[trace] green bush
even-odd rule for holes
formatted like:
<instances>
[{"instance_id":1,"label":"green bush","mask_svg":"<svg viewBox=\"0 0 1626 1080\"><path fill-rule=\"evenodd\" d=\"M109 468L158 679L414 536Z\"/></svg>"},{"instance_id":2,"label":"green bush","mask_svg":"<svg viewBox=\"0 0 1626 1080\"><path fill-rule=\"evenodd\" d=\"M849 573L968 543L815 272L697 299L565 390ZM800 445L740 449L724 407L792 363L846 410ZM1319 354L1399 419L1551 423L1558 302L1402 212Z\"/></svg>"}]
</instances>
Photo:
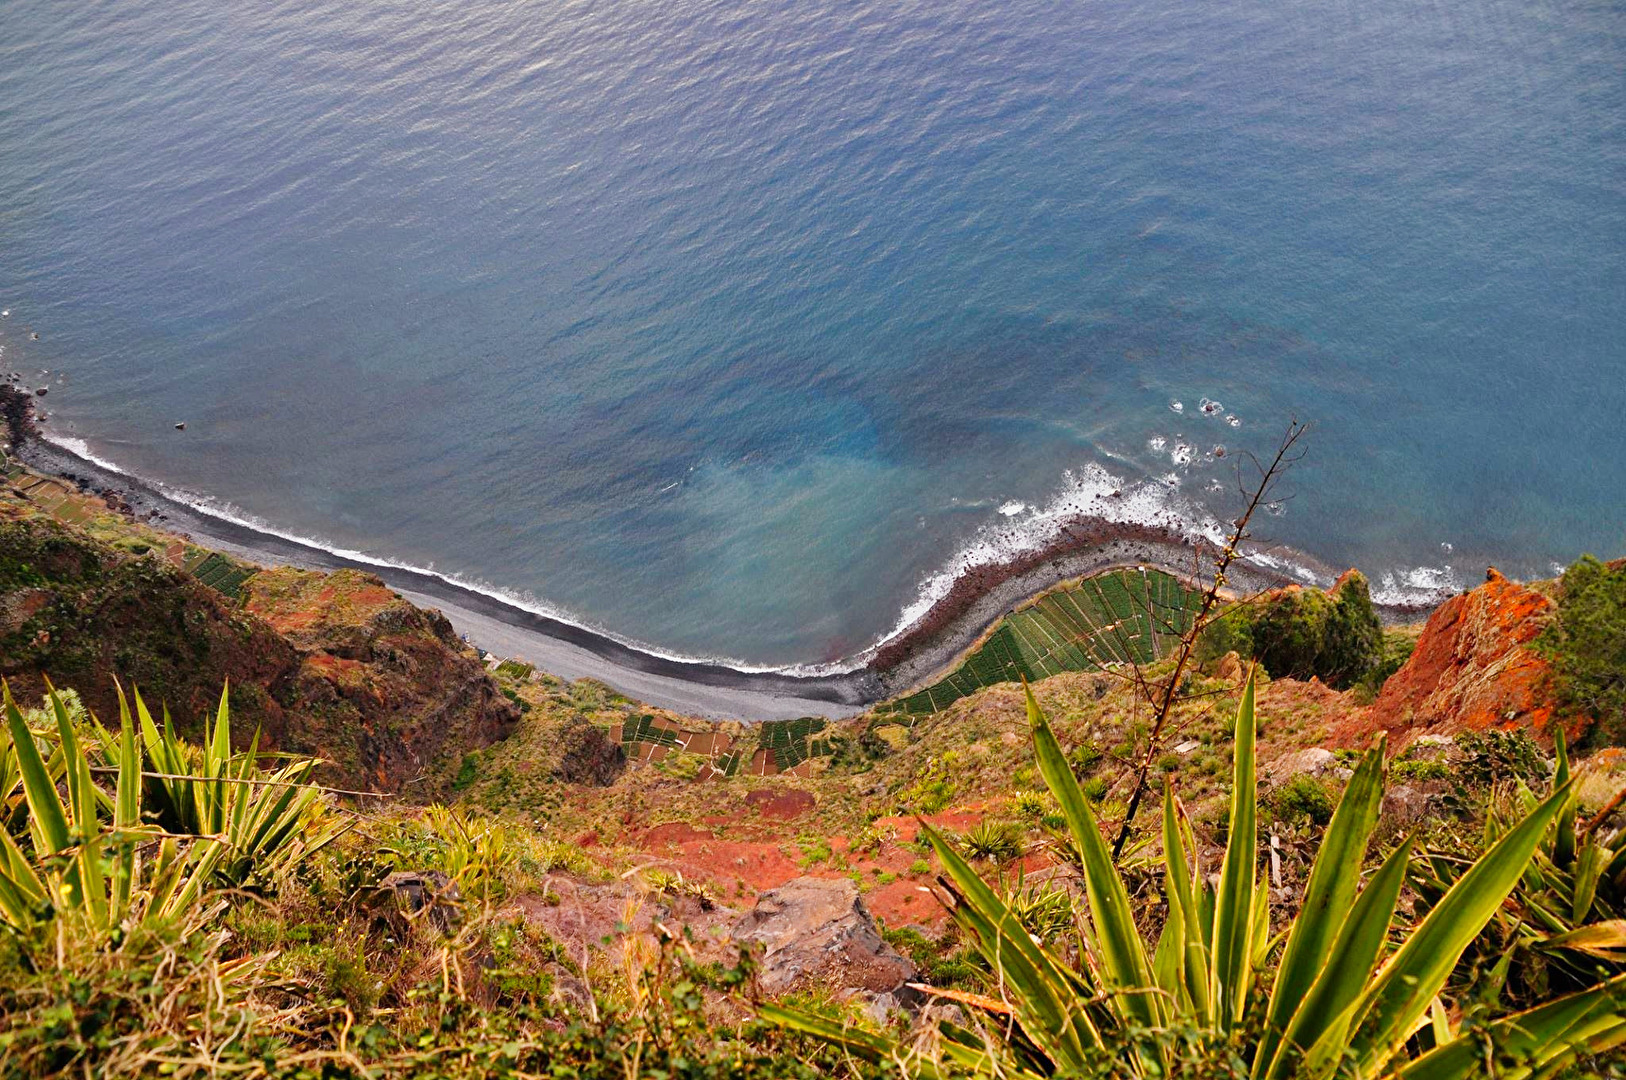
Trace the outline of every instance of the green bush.
<instances>
[{"instance_id":1,"label":"green bush","mask_svg":"<svg viewBox=\"0 0 1626 1080\"><path fill-rule=\"evenodd\" d=\"M1525 730L1507 731L1488 730L1484 732L1459 732L1454 739L1465 758L1454 767L1454 775L1462 786L1473 788L1483 788L1500 781L1519 780L1531 785L1543 782L1550 774L1549 763L1530 734Z\"/></svg>"},{"instance_id":2,"label":"green bush","mask_svg":"<svg viewBox=\"0 0 1626 1080\"><path fill-rule=\"evenodd\" d=\"M480 755L479 751L471 751L462 758L456 775L452 782L451 786L454 791L460 791L469 787L477 780Z\"/></svg>"},{"instance_id":3,"label":"green bush","mask_svg":"<svg viewBox=\"0 0 1626 1080\"><path fill-rule=\"evenodd\" d=\"M1385 640L1364 575L1352 570L1330 593L1311 588L1291 588L1272 593L1256 602L1231 608L1207 626L1198 644L1198 662L1208 663L1232 651L1259 661L1273 678L1288 677L1305 680L1314 677L1335 688L1345 689L1368 678L1385 663Z\"/></svg>"},{"instance_id":4,"label":"green bush","mask_svg":"<svg viewBox=\"0 0 1626 1080\"><path fill-rule=\"evenodd\" d=\"M1416 647L1417 639L1414 635L1403 631L1393 631L1383 634L1381 659L1356 683L1360 704L1370 704L1387 680L1409 661Z\"/></svg>"},{"instance_id":5,"label":"green bush","mask_svg":"<svg viewBox=\"0 0 1626 1080\"><path fill-rule=\"evenodd\" d=\"M1244 659L1254 657L1255 649L1249 608L1242 606L1234 606L1210 621L1204 629L1199 639L1196 651L1196 657L1199 663L1206 666L1232 652Z\"/></svg>"},{"instance_id":6,"label":"green bush","mask_svg":"<svg viewBox=\"0 0 1626 1080\"><path fill-rule=\"evenodd\" d=\"M1324 785L1308 775L1300 774L1292 777L1276 788L1269 797L1269 804L1279 820L1290 823L1307 820L1318 826L1324 826L1330 821L1334 808L1334 799Z\"/></svg>"},{"instance_id":7,"label":"green bush","mask_svg":"<svg viewBox=\"0 0 1626 1080\"><path fill-rule=\"evenodd\" d=\"M1560 701L1569 711L1591 716L1597 723L1596 741L1612 744L1626 738L1626 561L1607 565L1587 554L1567 569L1562 577L1557 616L1537 641L1539 646L1552 663Z\"/></svg>"}]
</instances>

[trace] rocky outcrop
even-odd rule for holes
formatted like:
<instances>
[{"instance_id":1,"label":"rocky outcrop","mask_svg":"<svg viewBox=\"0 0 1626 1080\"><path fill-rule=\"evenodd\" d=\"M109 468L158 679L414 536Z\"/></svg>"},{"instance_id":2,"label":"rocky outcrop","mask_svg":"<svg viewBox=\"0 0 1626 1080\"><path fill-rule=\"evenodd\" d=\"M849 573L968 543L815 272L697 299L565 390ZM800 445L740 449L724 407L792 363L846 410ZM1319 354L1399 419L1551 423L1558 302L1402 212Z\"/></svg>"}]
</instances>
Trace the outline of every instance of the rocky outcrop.
<instances>
[{"instance_id":1,"label":"rocky outcrop","mask_svg":"<svg viewBox=\"0 0 1626 1080\"><path fill-rule=\"evenodd\" d=\"M796 989L819 986L873 995L891 995L898 1003L910 1004L919 994L904 985L917 977L915 965L884 942L851 880L843 878L829 880L800 877L759 896L755 907L733 926L734 941L763 947L759 985L764 994L777 995Z\"/></svg>"},{"instance_id":2,"label":"rocky outcrop","mask_svg":"<svg viewBox=\"0 0 1626 1080\"><path fill-rule=\"evenodd\" d=\"M1540 591L1507 579L1492 567L1483 585L1447 600L1431 615L1408 662L1386 681L1375 703L1344 721L1335 735L1350 746L1362 741L1361 736L1379 729L1392 733L1391 746L1398 750L1418 734L1519 726L1547 732L1555 710L1545 685L1550 666L1532 645L1554 613L1555 603Z\"/></svg>"},{"instance_id":3,"label":"rocky outcrop","mask_svg":"<svg viewBox=\"0 0 1626 1080\"><path fill-rule=\"evenodd\" d=\"M181 733L195 738L229 682L235 735L245 742L260 728L263 748L313 755L327 760L323 779L346 786L396 792L440 757L484 746L510 731L520 716L443 617L402 600L369 573L281 570L258 572L242 586L242 600L233 600L165 561L145 543L120 546L40 515L22 517L0 515L0 673L23 700L39 697L46 679L75 688L103 719L119 716L114 679L138 688L154 710L167 705Z\"/></svg>"},{"instance_id":4,"label":"rocky outcrop","mask_svg":"<svg viewBox=\"0 0 1626 1080\"><path fill-rule=\"evenodd\" d=\"M108 544L42 516L7 521L0 513L0 671L18 698L29 701L44 693L44 679L76 689L99 717L116 722L119 712L114 677L139 690L154 710L166 704L183 734L197 735L228 680L233 688L234 731L249 737L257 724L276 731L285 723L282 704L268 691L298 665L298 652L269 626L226 601L224 597L160 559Z\"/></svg>"},{"instance_id":5,"label":"rocky outcrop","mask_svg":"<svg viewBox=\"0 0 1626 1080\"><path fill-rule=\"evenodd\" d=\"M605 732L582 716L577 715L570 718L556 737L559 753L558 761L550 775L557 782L602 787L612 785L627 767L627 755L622 745L610 739Z\"/></svg>"},{"instance_id":6,"label":"rocky outcrop","mask_svg":"<svg viewBox=\"0 0 1626 1080\"><path fill-rule=\"evenodd\" d=\"M1290 753L1265 763L1262 768L1262 780L1268 785L1281 784L1295 776L1302 775L1317 777L1332 773L1338 769L1338 762L1335 754L1323 748L1312 747Z\"/></svg>"},{"instance_id":7,"label":"rocky outcrop","mask_svg":"<svg viewBox=\"0 0 1626 1080\"><path fill-rule=\"evenodd\" d=\"M375 575L350 569L326 573L283 568L258 573L243 586L244 607L279 632L300 654L299 666L279 692L288 718L278 740L304 752L320 752L350 777L394 791L443 756L483 746L507 735L519 720L519 711L498 689L440 612L418 608L395 594Z\"/></svg>"}]
</instances>

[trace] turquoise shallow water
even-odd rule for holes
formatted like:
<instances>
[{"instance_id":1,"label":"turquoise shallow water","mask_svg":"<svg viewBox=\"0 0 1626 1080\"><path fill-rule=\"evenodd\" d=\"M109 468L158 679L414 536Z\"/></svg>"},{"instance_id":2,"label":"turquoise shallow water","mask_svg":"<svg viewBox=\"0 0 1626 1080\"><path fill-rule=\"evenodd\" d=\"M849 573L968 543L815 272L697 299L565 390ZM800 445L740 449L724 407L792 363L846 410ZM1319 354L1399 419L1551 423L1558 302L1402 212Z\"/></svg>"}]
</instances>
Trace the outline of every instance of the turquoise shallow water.
<instances>
[{"instance_id":1,"label":"turquoise shallow water","mask_svg":"<svg viewBox=\"0 0 1626 1080\"><path fill-rule=\"evenodd\" d=\"M1487 560L1530 574L1584 551L1626 553L1626 8L1619 3L965 3L346 3L67 5L11 0L0 23L0 309L0 367L50 385L51 428L100 458L278 530L496 586L663 651L771 665L845 657L878 639L961 563L1040 538L1062 508L1100 509L1093 496L1121 489L1114 514L1203 520L1226 512L1227 462L1268 445L1291 414L1315 423L1310 453L1266 532L1331 564L1361 564L1393 594L1472 580Z\"/></svg>"}]
</instances>

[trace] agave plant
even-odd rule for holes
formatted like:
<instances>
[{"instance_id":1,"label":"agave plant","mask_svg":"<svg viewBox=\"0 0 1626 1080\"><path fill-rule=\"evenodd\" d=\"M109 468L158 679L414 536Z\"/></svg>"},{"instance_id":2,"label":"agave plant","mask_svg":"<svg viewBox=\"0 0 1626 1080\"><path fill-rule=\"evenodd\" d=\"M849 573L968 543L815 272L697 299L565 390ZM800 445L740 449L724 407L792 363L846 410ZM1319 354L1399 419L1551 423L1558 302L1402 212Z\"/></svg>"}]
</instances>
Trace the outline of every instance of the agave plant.
<instances>
[{"instance_id":1,"label":"agave plant","mask_svg":"<svg viewBox=\"0 0 1626 1080\"><path fill-rule=\"evenodd\" d=\"M1212 883L1197 862L1191 829L1176 798L1165 790L1162 826L1166 916L1157 945L1149 950L1134 921L1127 890L1086 800L1031 690L1026 701L1041 772L1062 810L1083 874L1090 919L1080 927L1082 965L1071 965L1027 932L1005 902L941 836L926 830L946 872L954 919L994 972L999 998L954 998L1000 1019L971 1029L944 1025L937 1054L915 1053L889 1039L776 1006L762 1008L767 1019L827 1040L870 1059L893 1060L920 1077L959 1072L1009 1078L1110 1071L1124 1077L1164 1077L1178 1070L1171 1030L1194 1031L1210 1045L1240 1047L1243 1066L1254 1080L1344 1076L1443 1080L1480 1074L1497 1057L1515 1062L1502 1077L1544 1075L1585 1050L1596 1052L1626 1041L1626 980L1618 979L1470 1031L1455 1030L1438 996L1456 963L1524 874L1545 831L1556 822L1570 795L1567 783L1540 802L1464 872L1423 919L1391 947L1391 931L1412 845L1402 842L1359 887L1386 780L1382 738L1361 758L1332 817L1265 995L1264 965L1273 952L1266 883L1257 872L1254 682L1249 674L1237 715L1227 849Z\"/></svg>"},{"instance_id":2,"label":"agave plant","mask_svg":"<svg viewBox=\"0 0 1626 1080\"><path fill-rule=\"evenodd\" d=\"M10 748L27 811L26 849L7 830L0 830L0 923L17 932L61 922L97 938L147 921L168 920L199 913L210 877L226 850L216 839L182 841L142 822L142 760L128 716L120 731L121 762L111 798L93 782L89 761L68 711L53 689L47 699L55 720L65 798L8 686L0 684ZM102 814L103 802L110 804L110 813Z\"/></svg>"},{"instance_id":3,"label":"agave plant","mask_svg":"<svg viewBox=\"0 0 1626 1080\"><path fill-rule=\"evenodd\" d=\"M440 865L458 894L482 904L500 898L505 876L517 865L519 853L502 824L435 803L424 812L424 824L444 845L440 855Z\"/></svg>"},{"instance_id":4,"label":"agave plant","mask_svg":"<svg viewBox=\"0 0 1626 1080\"><path fill-rule=\"evenodd\" d=\"M1507 904L1499 908L1487 930L1465 956L1462 966L1480 974L1493 995L1508 987L1512 996L1538 997L1554 988L1572 990L1598 980L1599 973L1616 974L1626 970L1626 846L1621 829L1605 829L1606 814L1586 823L1578 821L1578 800L1571 797L1547 832ZM1434 907L1461 877L1468 863L1458 854L1433 849L1413 867L1413 883L1424 909ZM1500 799L1492 795L1486 814L1486 835L1488 843L1506 832L1517 815L1528 813L1538 800L1522 782ZM1556 732L1556 770L1551 790L1561 789L1570 782L1571 769L1564 733Z\"/></svg>"},{"instance_id":5,"label":"agave plant","mask_svg":"<svg viewBox=\"0 0 1626 1080\"><path fill-rule=\"evenodd\" d=\"M20 831L27 817L27 804L24 792L21 762L10 727L0 728L0 827L12 832ZM42 759L47 777L53 785L61 781L65 768L65 759L60 745L34 731L25 724L29 739ZM52 711L51 721L56 720Z\"/></svg>"},{"instance_id":6,"label":"agave plant","mask_svg":"<svg viewBox=\"0 0 1626 1080\"><path fill-rule=\"evenodd\" d=\"M229 687L224 686L211 731L201 747L191 747L177 738L166 706L160 730L137 689L133 694L141 743L154 768L143 775L150 817L169 833L221 837L227 850L215 871L224 884L241 887L257 872L263 877L318 850L343 831L327 813L321 790L309 782L318 760L298 758L267 774L261 774L258 730L245 753L233 753L231 746ZM121 768L125 753L122 740L113 738L92 716L104 755L112 767ZM121 725L132 726L128 703L120 687Z\"/></svg>"}]
</instances>

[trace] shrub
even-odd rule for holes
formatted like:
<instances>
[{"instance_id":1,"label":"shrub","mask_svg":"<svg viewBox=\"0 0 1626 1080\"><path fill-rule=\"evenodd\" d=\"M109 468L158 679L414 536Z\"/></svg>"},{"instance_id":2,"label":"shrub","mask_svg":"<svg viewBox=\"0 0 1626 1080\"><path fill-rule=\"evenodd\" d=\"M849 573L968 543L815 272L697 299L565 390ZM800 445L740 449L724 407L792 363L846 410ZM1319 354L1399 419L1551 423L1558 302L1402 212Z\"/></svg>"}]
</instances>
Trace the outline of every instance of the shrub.
<instances>
[{"instance_id":1,"label":"shrub","mask_svg":"<svg viewBox=\"0 0 1626 1080\"><path fill-rule=\"evenodd\" d=\"M1331 605L1325 616L1321 649L1313 663L1313 671L1327 684L1339 688L1348 688L1364 678L1385 661L1385 639L1381 624L1371 601L1369 585L1364 575L1352 570L1342 578L1331 594Z\"/></svg>"},{"instance_id":2,"label":"shrub","mask_svg":"<svg viewBox=\"0 0 1626 1080\"><path fill-rule=\"evenodd\" d=\"M1451 768L1445 761L1425 760L1400 760L1393 763L1392 772L1394 779L1403 781L1410 780L1426 781L1446 779L1451 776Z\"/></svg>"},{"instance_id":3,"label":"shrub","mask_svg":"<svg viewBox=\"0 0 1626 1080\"><path fill-rule=\"evenodd\" d=\"M904 813L933 814L945 809L953 800L957 786L951 777L953 761L947 753L943 758L931 758L918 778L900 793L897 800L897 811Z\"/></svg>"},{"instance_id":4,"label":"shrub","mask_svg":"<svg viewBox=\"0 0 1626 1080\"><path fill-rule=\"evenodd\" d=\"M1538 639L1539 646L1552 663L1559 699L1568 710L1591 716L1598 724L1598 742L1616 743L1626 738L1626 561L1606 565L1588 554L1569 567L1562 577L1557 616Z\"/></svg>"},{"instance_id":5,"label":"shrub","mask_svg":"<svg viewBox=\"0 0 1626 1080\"><path fill-rule=\"evenodd\" d=\"M1298 774L1288 779L1274 790L1269 797L1269 804L1279 820L1290 823L1306 820L1318 826L1324 826L1330 821L1334 807L1333 798L1324 785L1308 775Z\"/></svg>"},{"instance_id":6,"label":"shrub","mask_svg":"<svg viewBox=\"0 0 1626 1080\"><path fill-rule=\"evenodd\" d=\"M1385 682L1409 660L1416 648L1417 638L1412 634L1401 631L1391 631L1383 635L1381 659L1356 683L1357 704L1369 704L1375 699Z\"/></svg>"},{"instance_id":7,"label":"shrub","mask_svg":"<svg viewBox=\"0 0 1626 1080\"><path fill-rule=\"evenodd\" d=\"M1333 687L1345 689L1363 680L1385 662L1384 633L1371 602L1368 582L1359 572L1350 571L1330 593L1312 588L1290 588L1267 595L1254 603L1231 608L1205 627L1197 652L1199 662L1208 663L1230 651L1258 660L1273 678L1289 677L1306 680L1313 676Z\"/></svg>"},{"instance_id":8,"label":"shrub","mask_svg":"<svg viewBox=\"0 0 1626 1080\"><path fill-rule=\"evenodd\" d=\"M1549 763L1530 734L1525 730L1499 731L1494 729L1481 732L1460 732L1454 738L1464 758L1456 764L1454 774L1463 788L1483 788L1499 781L1519 780L1531 785L1544 781L1550 773Z\"/></svg>"},{"instance_id":9,"label":"shrub","mask_svg":"<svg viewBox=\"0 0 1626 1080\"><path fill-rule=\"evenodd\" d=\"M1232 652L1244 659L1253 657L1255 652L1249 608L1235 605L1207 623L1199 639L1196 650L1196 660L1205 667Z\"/></svg>"},{"instance_id":10,"label":"shrub","mask_svg":"<svg viewBox=\"0 0 1626 1080\"><path fill-rule=\"evenodd\" d=\"M479 751L471 751L462 757L458 771L451 784L452 790L460 791L469 787L477 780L480 757Z\"/></svg>"}]
</instances>

